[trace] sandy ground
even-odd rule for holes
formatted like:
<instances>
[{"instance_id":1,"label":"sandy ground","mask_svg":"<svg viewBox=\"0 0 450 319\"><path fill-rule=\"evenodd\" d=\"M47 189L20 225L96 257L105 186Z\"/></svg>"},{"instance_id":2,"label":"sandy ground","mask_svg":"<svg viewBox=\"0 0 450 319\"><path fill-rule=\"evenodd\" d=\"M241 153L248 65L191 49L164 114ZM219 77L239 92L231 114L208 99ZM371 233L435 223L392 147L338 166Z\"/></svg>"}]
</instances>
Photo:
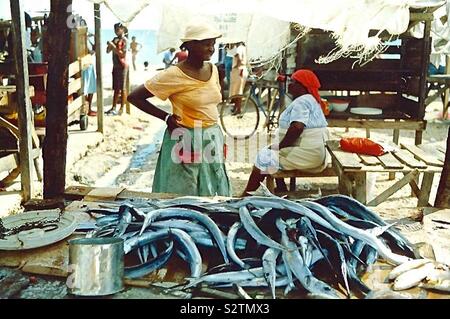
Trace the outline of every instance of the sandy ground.
<instances>
[{"instance_id":1,"label":"sandy ground","mask_svg":"<svg viewBox=\"0 0 450 319\"><path fill-rule=\"evenodd\" d=\"M151 192L154 173L160 146L165 127L163 122L148 115L133 107L131 115L114 116L105 118L105 132L104 141L97 147L89 149L85 156L67 170L67 186L78 185L86 185L100 187L125 187L129 189L138 191ZM255 138L249 142L243 142L234 146L231 139L226 139L229 146L229 153L227 165L228 172L232 185L234 195L240 194L245 186L248 179L257 150L261 148L262 143L257 143ZM430 122L424 134L424 143L433 152L436 145L445 145L450 121L437 120L442 110L441 103L436 102L427 108L427 118ZM337 192L337 178L317 178L313 179L298 179L297 186L299 190L317 194L319 190L323 193L332 192ZM412 197L410 188L406 187L382 204L388 207L395 205L402 207L413 207L417 205L417 199ZM389 181L387 174L379 174L368 178L373 181L368 185L369 197L373 197L392 185L396 181ZM365 137L365 130L351 128L349 132L342 128L332 128L331 132L332 138L338 139L344 137L354 136ZM140 85L155 73L150 71L139 70L131 73L132 86ZM392 138L392 130L372 130L371 138L378 141L390 142ZM414 144L414 131L401 131L400 142ZM111 103L110 77L107 73L105 77L106 89L106 101ZM434 203L435 194L441 175L436 175L430 201ZM167 110L171 109L170 105L159 100L153 99L155 104ZM111 105L106 105L104 109L109 109Z\"/></svg>"}]
</instances>

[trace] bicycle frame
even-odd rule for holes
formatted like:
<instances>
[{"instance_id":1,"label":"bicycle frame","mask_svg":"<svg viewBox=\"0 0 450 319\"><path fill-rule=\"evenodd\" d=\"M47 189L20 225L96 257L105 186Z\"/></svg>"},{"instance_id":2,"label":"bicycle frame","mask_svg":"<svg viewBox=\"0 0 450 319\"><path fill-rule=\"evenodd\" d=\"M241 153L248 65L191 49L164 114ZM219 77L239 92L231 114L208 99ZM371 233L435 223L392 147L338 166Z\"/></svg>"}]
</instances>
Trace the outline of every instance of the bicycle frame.
<instances>
[{"instance_id":1,"label":"bicycle frame","mask_svg":"<svg viewBox=\"0 0 450 319\"><path fill-rule=\"evenodd\" d=\"M277 78L278 88L273 87L269 86L258 85L257 81L252 82L250 90L249 98L251 98L255 101L258 108L264 115L266 119L266 124L269 132L274 126L278 125L279 116L283 110L284 106L284 101L286 94L286 79L282 77ZM261 95L265 89L269 89L268 105L266 109L264 106L264 104L261 99ZM276 93L272 96L271 89L277 89ZM278 116L276 118L276 112L279 112ZM259 92L256 90L259 89ZM244 106L245 109L245 103Z\"/></svg>"}]
</instances>

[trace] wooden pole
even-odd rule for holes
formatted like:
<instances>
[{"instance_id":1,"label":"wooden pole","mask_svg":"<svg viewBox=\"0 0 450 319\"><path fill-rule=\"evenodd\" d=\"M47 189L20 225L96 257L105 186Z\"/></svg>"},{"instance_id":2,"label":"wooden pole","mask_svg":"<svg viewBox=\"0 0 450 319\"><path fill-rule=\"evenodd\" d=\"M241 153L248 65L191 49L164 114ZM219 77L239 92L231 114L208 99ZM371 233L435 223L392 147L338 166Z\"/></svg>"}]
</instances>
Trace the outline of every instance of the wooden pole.
<instances>
[{"instance_id":1,"label":"wooden pole","mask_svg":"<svg viewBox=\"0 0 450 319\"><path fill-rule=\"evenodd\" d=\"M26 47L26 40L25 19L22 0L11 0L10 2L12 21L13 38L15 43L14 47L16 83L16 89L19 120L19 135L20 163L23 201L28 201L32 198L33 194L32 176L31 171L33 163L31 154L32 150L32 136L31 132L32 120L32 111L29 93L29 77L27 56Z\"/></svg>"},{"instance_id":2,"label":"wooden pole","mask_svg":"<svg viewBox=\"0 0 450 319\"><path fill-rule=\"evenodd\" d=\"M103 81L102 58L102 47L101 24L101 6L99 3L95 3L94 6L95 32L95 40L96 62L97 86L97 108L98 130L100 133L104 133L104 112L103 89Z\"/></svg>"},{"instance_id":3,"label":"wooden pole","mask_svg":"<svg viewBox=\"0 0 450 319\"><path fill-rule=\"evenodd\" d=\"M450 208L450 127L449 129L447 143L446 157L445 159L444 166L439 186L437 193L437 197L436 199L435 206L439 208Z\"/></svg>"},{"instance_id":4,"label":"wooden pole","mask_svg":"<svg viewBox=\"0 0 450 319\"><path fill-rule=\"evenodd\" d=\"M67 24L72 13L68 9L72 4L72 0L51 0L51 11L49 25L49 70L47 92L47 102L46 135L43 152L44 158L44 199L56 199L63 196L65 189L66 167L67 142L68 136L67 126L68 118L68 77L69 51L71 34L71 30Z\"/></svg>"},{"instance_id":5,"label":"wooden pole","mask_svg":"<svg viewBox=\"0 0 450 319\"><path fill-rule=\"evenodd\" d=\"M426 103L427 93L427 82L428 70L430 61L431 47L431 20L426 20L425 22L423 42L423 49L421 65L420 85L419 106L418 114L418 119L423 121L425 116ZM416 146L422 144L423 132L421 131L416 131L415 142Z\"/></svg>"}]
</instances>

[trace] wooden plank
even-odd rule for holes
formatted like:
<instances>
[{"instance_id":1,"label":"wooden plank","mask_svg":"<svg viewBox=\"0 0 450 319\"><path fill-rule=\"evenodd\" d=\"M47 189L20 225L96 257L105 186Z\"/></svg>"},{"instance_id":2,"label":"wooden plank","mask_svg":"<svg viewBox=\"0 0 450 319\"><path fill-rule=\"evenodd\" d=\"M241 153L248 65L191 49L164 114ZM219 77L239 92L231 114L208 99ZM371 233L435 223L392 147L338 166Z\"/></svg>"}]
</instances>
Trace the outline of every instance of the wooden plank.
<instances>
[{"instance_id":1,"label":"wooden plank","mask_svg":"<svg viewBox=\"0 0 450 319\"><path fill-rule=\"evenodd\" d=\"M429 200L432 186L434 177L434 173L424 173L420 193L418 204L418 207L424 207L429 206Z\"/></svg>"},{"instance_id":2,"label":"wooden plank","mask_svg":"<svg viewBox=\"0 0 450 319\"><path fill-rule=\"evenodd\" d=\"M345 168L356 169L362 169L362 165L359 158L356 154L342 151L338 145L337 141L332 141L328 143L327 144L328 148L332 157L334 157L342 168L347 169Z\"/></svg>"},{"instance_id":3,"label":"wooden plank","mask_svg":"<svg viewBox=\"0 0 450 319\"><path fill-rule=\"evenodd\" d=\"M401 163L400 163L390 152L383 155L378 157L378 158L382 164L385 168L396 169L401 169L405 166Z\"/></svg>"},{"instance_id":4,"label":"wooden plank","mask_svg":"<svg viewBox=\"0 0 450 319\"><path fill-rule=\"evenodd\" d=\"M79 61L75 61L70 64L68 68L68 77L70 78L74 76L79 73L80 73L81 69L80 70L80 65Z\"/></svg>"},{"instance_id":5,"label":"wooden plank","mask_svg":"<svg viewBox=\"0 0 450 319\"><path fill-rule=\"evenodd\" d=\"M82 85L82 81L81 78L78 78L69 83L68 88L68 95L71 95L78 92L80 90L81 90Z\"/></svg>"},{"instance_id":6,"label":"wooden plank","mask_svg":"<svg viewBox=\"0 0 450 319\"><path fill-rule=\"evenodd\" d=\"M97 44L95 49L96 59L97 88L97 107L98 131L102 133L104 132L104 112L103 89L103 82L102 53L102 47L101 24L101 10L100 3L94 3L95 37L95 43Z\"/></svg>"},{"instance_id":7,"label":"wooden plank","mask_svg":"<svg viewBox=\"0 0 450 319\"><path fill-rule=\"evenodd\" d=\"M84 200L87 201L95 201L99 200L112 201L116 200L119 194L123 192L126 189L122 188L95 188L85 196Z\"/></svg>"},{"instance_id":8,"label":"wooden plank","mask_svg":"<svg viewBox=\"0 0 450 319\"><path fill-rule=\"evenodd\" d=\"M385 191L370 202L366 205L369 206L377 206L383 202L413 180L419 175L419 170L415 169L393 185Z\"/></svg>"},{"instance_id":9,"label":"wooden plank","mask_svg":"<svg viewBox=\"0 0 450 319\"><path fill-rule=\"evenodd\" d=\"M15 154L13 154L0 158L0 172L3 172L12 170L16 168L17 168L18 164L17 158Z\"/></svg>"},{"instance_id":10,"label":"wooden plank","mask_svg":"<svg viewBox=\"0 0 450 319\"><path fill-rule=\"evenodd\" d=\"M15 44L13 53L15 58L14 62L17 90L17 105L18 103L20 141L19 145L20 153L20 161L22 188L22 196L24 201L30 200L33 195L33 190L32 175L31 171L33 166L31 155L32 147L31 131L32 123L32 110L29 89L29 76L26 46L26 32L25 28L24 3L22 0L10 1L12 21L13 40Z\"/></svg>"},{"instance_id":11,"label":"wooden plank","mask_svg":"<svg viewBox=\"0 0 450 319\"><path fill-rule=\"evenodd\" d=\"M425 169L428 167L427 164L424 163L415 159L410 152L404 149L400 149L393 153L394 156L402 163L412 168Z\"/></svg>"},{"instance_id":12,"label":"wooden plank","mask_svg":"<svg viewBox=\"0 0 450 319\"><path fill-rule=\"evenodd\" d=\"M84 97L80 96L78 98L73 101L73 102L68 105L68 117L69 117L78 111L79 111L83 104L83 98Z\"/></svg>"},{"instance_id":13,"label":"wooden plank","mask_svg":"<svg viewBox=\"0 0 450 319\"><path fill-rule=\"evenodd\" d=\"M429 165L441 167L443 167L443 162L440 161L427 154L422 150L416 146L404 144L403 143L401 144L402 148L406 149L410 152L417 158Z\"/></svg>"},{"instance_id":14,"label":"wooden plank","mask_svg":"<svg viewBox=\"0 0 450 319\"><path fill-rule=\"evenodd\" d=\"M323 172L319 173L314 173L303 171L298 170L286 171L280 171L272 175L275 178L285 178L300 177L298 178L305 177L332 177L337 176L336 172L335 171L332 167L327 167Z\"/></svg>"},{"instance_id":15,"label":"wooden plank","mask_svg":"<svg viewBox=\"0 0 450 319\"><path fill-rule=\"evenodd\" d=\"M376 156L372 156L359 154L359 156L361 160L364 165L372 166L375 165L380 165L380 161L379 160Z\"/></svg>"},{"instance_id":16,"label":"wooden plank","mask_svg":"<svg viewBox=\"0 0 450 319\"><path fill-rule=\"evenodd\" d=\"M382 129L390 129L413 130L425 130L427 122L423 121L403 121L399 122L395 121L377 120L368 120L360 119L362 120L348 119L328 119L329 127L338 127L359 128Z\"/></svg>"}]
</instances>

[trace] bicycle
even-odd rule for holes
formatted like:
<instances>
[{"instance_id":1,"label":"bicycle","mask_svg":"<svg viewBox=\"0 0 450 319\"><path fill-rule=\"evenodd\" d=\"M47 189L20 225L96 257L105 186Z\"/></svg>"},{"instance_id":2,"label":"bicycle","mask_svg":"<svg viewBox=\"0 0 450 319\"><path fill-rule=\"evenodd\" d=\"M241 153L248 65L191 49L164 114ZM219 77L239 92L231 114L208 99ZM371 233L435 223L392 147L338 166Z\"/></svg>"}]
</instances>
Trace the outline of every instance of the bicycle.
<instances>
[{"instance_id":1,"label":"bicycle","mask_svg":"<svg viewBox=\"0 0 450 319\"><path fill-rule=\"evenodd\" d=\"M247 86L246 94L229 98L220 104L220 119L222 127L226 134L235 139L247 139L254 135L257 131L259 126L261 117L260 112L264 115L266 120L264 126L268 133L277 128L279 124L279 117L284 110L285 104L287 75L279 75L275 84L274 81L258 80L254 77L249 78L248 83L250 87ZM241 112L237 114L232 113L234 104L230 102L235 98L242 98ZM263 101L263 95L267 99Z\"/></svg>"}]
</instances>

